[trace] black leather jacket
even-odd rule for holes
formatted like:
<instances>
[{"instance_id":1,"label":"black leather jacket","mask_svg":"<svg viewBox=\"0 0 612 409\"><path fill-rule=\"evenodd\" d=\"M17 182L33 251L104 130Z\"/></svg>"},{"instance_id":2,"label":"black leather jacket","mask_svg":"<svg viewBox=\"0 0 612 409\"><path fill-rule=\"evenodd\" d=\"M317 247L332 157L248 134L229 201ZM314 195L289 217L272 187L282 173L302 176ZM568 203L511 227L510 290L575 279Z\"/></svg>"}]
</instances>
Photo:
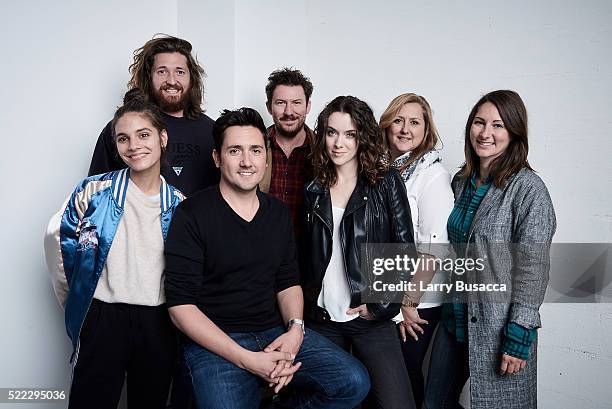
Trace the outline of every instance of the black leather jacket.
<instances>
[{"instance_id":1,"label":"black leather jacket","mask_svg":"<svg viewBox=\"0 0 612 409\"><path fill-rule=\"evenodd\" d=\"M345 268L351 295L351 308L361 305L362 295L366 293L372 284L372 274L360 274L361 245L365 243L410 243L406 250L411 257L416 257L416 253L410 209L404 182L397 171L391 170L374 186L368 185L363 177L360 177L346 207L340 227L340 237L344 254ZM329 320L329 316L325 310L317 306L317 301L331 256L333 222L331 196L328 188L324 188L315 180L305 186L305 239L300 252L302 275L302 283L305 300L305 316L320 321ZM401 294L393 293L376 303L368 303L367 308L376 320L388 320L398 314L401 304ZM409 281L410 273L398 273L397 280Z\"/></svg>"}]
</instances>

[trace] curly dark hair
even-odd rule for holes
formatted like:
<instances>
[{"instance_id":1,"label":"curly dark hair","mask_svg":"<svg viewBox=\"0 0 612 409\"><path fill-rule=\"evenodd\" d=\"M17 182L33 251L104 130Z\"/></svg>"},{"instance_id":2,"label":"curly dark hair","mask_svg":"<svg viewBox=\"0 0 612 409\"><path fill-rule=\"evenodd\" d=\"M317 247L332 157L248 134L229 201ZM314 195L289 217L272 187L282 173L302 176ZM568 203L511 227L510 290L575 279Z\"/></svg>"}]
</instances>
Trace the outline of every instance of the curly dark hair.
<instances>
[{"instance_id":1,"label":"curly dark hair","mask_svg":"<svg viewBox=\"0 0 612 409\"><path fill-rule=\"evenodd\" d=\"M315 180L325 187L333 186L337 181L337 175L335 167L329 156L326 147L326 134L330 115L335 112L339 112L349 114L357 130L358 158L358 171L360 176L364 177L369 184L373 186L382 178L389 168L389 161L385 146L383 133L374 116L372 109L363 101L353 96L338 96L328 104L319 115L315 128L315 137L312 150L312 162Z\"/></svg>"},{"instance_id":2,"label":"curly dark hair","mask_svg":"<svg viewBox=\"0 0 612 409\"><path fill-rule=\"evenodd\" d=\"M509 177L523 168L533 170L527 159L529 149L528 144L528 120L526 108L519 94L512 90L496 90L482 96L472 109L467 120L465 128L465 140L464 151L466 160L458 174L461 178L469 178L474 171L479 172L480 159L472 146L470 139L470 133L473 122L479 108L488 101L496 107L503 122L509 134L510 142L504 153L492 161L488 172L494 186L499 187L505 187Z\"/></svg>"},{"instance_id":3,"label":"curly dark hair","mask_svg":"<svg viewBox=\"0 0 612 409\"><path fill-rule=\"evenodd\" d=\"M313 86L308 77L304 76L301 71L291 68L286 67L281 69L273 71L268 78L268 82L265 89L267 98L266 104L269 107L272 101L272 96L275 89L278 85L295 86L302 86L307 102L309 101L313 91Z\"/></svg>"},{"instance_id":4,"label":"curly dark hair","mask_svg":"<svg viewBox=\"0 0 612 409\"><path fill-rule=\"evenodd\" d=\"M155 100L151 77L151 72L154 62L155 55L162 53L172 53L177 52L183 55L187 60L187 66L190 76L190 87L183 112L185 117L189 119L196 119L202 114L202 98L204 91L203 79L206 75L204 70L195 57L191 54L192 48L191 43L183 39L163 34L158 34L152 39L146 42L145 45L134 51L134 58L129 70L132 76L128 83L128 89L137 88L141 89L151 101Z\"/></svg>"}]
</instances>

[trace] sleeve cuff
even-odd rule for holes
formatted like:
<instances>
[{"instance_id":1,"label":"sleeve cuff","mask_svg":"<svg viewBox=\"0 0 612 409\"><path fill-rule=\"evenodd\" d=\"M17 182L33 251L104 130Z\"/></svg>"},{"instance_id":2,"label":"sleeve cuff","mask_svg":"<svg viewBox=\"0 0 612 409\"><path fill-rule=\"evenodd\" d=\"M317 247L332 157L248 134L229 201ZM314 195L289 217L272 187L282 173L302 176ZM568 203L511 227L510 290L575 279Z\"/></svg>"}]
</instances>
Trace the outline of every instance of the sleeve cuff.
<instances>
[{"instance_id":1,"label":"sleeve cuff","mask_svg":"<svg viewBox=\"0 0 612 409\"><path fill-rule=\"evenodd\" d=\"M525 304L517 303L513 303L511 307L510 318L510 322L513 322L523 327L528 329L537 328L541 327L541 323L540 316L538 308L540 306L532 306Z\"/></svg>"},{"instance_id":2,"label":"sleeve cuff","mask_svg":"<svg viewBox=\"0 0 612 409\"><path fill-rule=\"evenodd\" d=\"M528 329L514 322L509 322L504 329L504 340L502 348L502 352L507 353L507 354L520 359L527 360L529 356L529 351L533 342L537 335L537 328Z\"/></svg>"}]
</instances>

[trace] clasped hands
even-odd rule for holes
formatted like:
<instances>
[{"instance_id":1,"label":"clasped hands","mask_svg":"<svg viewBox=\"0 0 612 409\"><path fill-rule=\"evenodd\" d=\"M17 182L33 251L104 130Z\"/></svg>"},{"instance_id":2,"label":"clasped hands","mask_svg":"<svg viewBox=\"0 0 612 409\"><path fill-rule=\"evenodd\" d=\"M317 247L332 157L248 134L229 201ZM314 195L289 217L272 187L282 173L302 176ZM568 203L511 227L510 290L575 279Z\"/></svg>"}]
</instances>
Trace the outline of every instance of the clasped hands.
<instances>
[{"instance_id":1,"label":"clasped hands","mask_svg":"<svg viewBox=\"0 0 612 409\"><path fill-rule=\"evenodd\" d=\"M292 380L294 374L301 367L301 362L293 362L301 346L303 339L302 327L294 325L286 332L277 338L262 351L256 352L248 351L247 357L243 362L243 368L263 379L274 389L274 393L277 393Z\"/></svg>"}]
</instances>

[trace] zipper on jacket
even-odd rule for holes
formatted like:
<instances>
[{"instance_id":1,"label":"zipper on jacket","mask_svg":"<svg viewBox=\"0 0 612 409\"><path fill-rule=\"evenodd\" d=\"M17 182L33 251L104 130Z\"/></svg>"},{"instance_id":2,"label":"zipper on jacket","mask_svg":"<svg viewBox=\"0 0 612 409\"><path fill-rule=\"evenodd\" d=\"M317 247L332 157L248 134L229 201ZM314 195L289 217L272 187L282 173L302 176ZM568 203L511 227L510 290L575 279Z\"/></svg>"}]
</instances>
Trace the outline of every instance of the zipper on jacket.
<instances>
[{"instance_id":1,"label":"zipper on jacket","mask_svg":"<svg viewBox=\"0 0 612 409\"><path fill-rule=\"evenodd\" d=\"M332 252L333 246L333 230L329 229L329 227L323 218L317 213L313 211L313 213L317 215L317 216L323 223L328 229L329 233L332 238L332 244L331 242L332 249L328 249L329 256L328 256L326 261L325 264L326 267L320 272L321 277L324 277L325 273L325 271L327 268L331 259Z\"/></svg>"},{"instance_id":2,"label":"zipper on jacket","mask_svg":"<svg viewBox=\"0 0 612 409\"><path fill-rule=\"evenodd\" d=\"M339 231L340 233L340 241L342 252L342 257L345 270L345 276L347 280L347 283L351 292L351 293L355 292L353 286L351 286L351 280L349 279L349 275L347 266L346 261L346 255L344 239L343 235L343 231L340 227Z\"/></svg>"}]
</instances>

